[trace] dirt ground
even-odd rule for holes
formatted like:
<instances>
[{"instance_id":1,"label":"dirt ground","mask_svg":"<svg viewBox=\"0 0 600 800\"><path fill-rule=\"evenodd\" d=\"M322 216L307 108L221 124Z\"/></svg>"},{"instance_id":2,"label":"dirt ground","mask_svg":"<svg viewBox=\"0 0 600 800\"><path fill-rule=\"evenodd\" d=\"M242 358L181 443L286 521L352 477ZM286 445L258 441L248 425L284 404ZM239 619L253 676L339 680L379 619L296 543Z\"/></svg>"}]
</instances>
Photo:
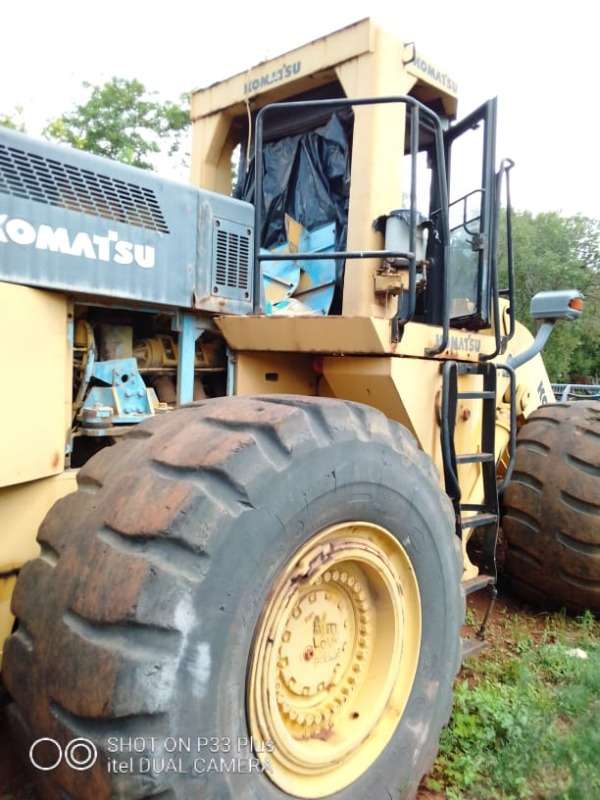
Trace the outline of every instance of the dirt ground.
<instances>
[{"instance_id":1,"label":"dirt ground","mask_svg":"<svg viewBox=\"0 0 600 800\"><path fill-rule=\"evenodd\" d=\"M0 780L0 800L42 800L35 793L32 776L25 762L24 755L17 753L11 738L5 708L0 708ZM528 634L534 639L544 630L544 615L536 614L530 609L507 597L500 596L488 624L488 639L491 647L510 647L511 643L506 641L506 629L502 623L507 613L512 615L517 614ZM481 592L469 598L469 618L481 619L487 601L486 592ZM444 794L429 791L423 787L417 796L417 800L443 800ZM464 633L471 632L468 628Z\"/></svg>"}]
</instances>

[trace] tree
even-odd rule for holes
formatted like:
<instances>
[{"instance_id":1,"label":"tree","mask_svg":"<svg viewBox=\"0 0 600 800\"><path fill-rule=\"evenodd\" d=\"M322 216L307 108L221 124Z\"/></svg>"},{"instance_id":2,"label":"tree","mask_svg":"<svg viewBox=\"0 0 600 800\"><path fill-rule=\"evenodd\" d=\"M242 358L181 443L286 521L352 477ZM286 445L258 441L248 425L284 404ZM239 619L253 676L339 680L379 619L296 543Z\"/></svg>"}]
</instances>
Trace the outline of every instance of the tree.
<instances>
[{"instance_id":1,"label":"tree","mask_svg":"<svg viewBox=\"0 0 600 800\"><path fill-rule=\"evenodd\" d=\"M114 78L100 86L82 85L91 90L87 101L50 122L43 133L49 138L65 142L75 147L131 165L147 169L152 167L150 157L162 151L161 145L167 144L168 155L172 155L179 149L182 136L189 124L189 115L182 97L180 102L160 102L154 92L149 92L140 81Z\"/></svg>"},{"instance_id":2,"label":"tree","mask_svg":"<svg viewBox=\"0 0 600 800\"><path fill-rule=\"evenodd\" d=\"M0 113L0 126L21 132L25 132L25 127L22 115L23 109L18 105L14 110L12 114L8 114Z\"/></svg>"},{"instance_id":3,"label":"tree","mask_svg":"<svg viewBox=\"0 0 600 800\"><path fill-rule=\"evenodd\" d=\"M600 381L600 221L580 216L564 217L554 211L535 215L529 212L515 212L513 216L513 245L515 260L517 318L535 332L536 326L529 313L529 303L534 293L544 290L572 288L580 289L586 297L585 309L580 321L557 325L544 351L544 359L552 381L567 381L584 376ZM501 271L505 276L506 266L505 230L500 233L500 257Z\"/></svg>"}]
</instances>

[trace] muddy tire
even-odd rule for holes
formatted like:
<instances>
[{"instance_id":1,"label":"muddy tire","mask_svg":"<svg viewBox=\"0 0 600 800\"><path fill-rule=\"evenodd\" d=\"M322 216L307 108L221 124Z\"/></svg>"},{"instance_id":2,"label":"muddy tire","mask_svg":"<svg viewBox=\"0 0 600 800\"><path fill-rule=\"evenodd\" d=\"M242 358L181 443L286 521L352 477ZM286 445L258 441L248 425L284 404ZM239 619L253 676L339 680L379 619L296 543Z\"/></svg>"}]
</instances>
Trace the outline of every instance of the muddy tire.
<instances>
[{"instance_id":1,"label":"muddy tire","mask_svg":"<svg viewBox=\"0 0 600 800\"><path fill-rule=\"evenodd\" d=\"M504 494L502 530L507 544L505 571L511 589L528 602L547 609L565 608L578 614L587 609L600 614L600 403L582 401L543 406L531 415L519 433L515 468L511 481Z\"/></svg>"},{"instance_id":2,"label":"muddy tire","mask_svg":"<svg viewBox=\"0 0 600 800\"><path fill-rule=\"evenodd\" d=\"M405 429L371 408L342 401L281 396L208 400L144 423L127 439L95 456L79 473L79 491L57 502L40 528L41 556L23 568L12 603L20 624L5 648L4 678L22 728L24 748L39 737L53 737L64 747L77 736L94 742L100 758L90 770L77 771L62 763L54 771L41 774L43 798L234 798L264 800L288 797L262 771L195 773L190 760L199 753L174 752L176 772L154 769L139 775L139 757L165 757L168 737L218 737L240 751L249 734L245 710L247 672L254 632L276 576L295 551L325 527L356 518L385 528L404 546L417 579L421 601L422 627L418 667L401 721L376 761L336 798L411 798L436 755L440 732L450 713L453 680L459 665L464 602L460 587L462 567L450 503L440 489L435 468ZM134 772L109 772L107 760L128 761L134 755ZM144 752L129 751L135 740L130 737L144 737Z\"/></svg>"}]
</instances>

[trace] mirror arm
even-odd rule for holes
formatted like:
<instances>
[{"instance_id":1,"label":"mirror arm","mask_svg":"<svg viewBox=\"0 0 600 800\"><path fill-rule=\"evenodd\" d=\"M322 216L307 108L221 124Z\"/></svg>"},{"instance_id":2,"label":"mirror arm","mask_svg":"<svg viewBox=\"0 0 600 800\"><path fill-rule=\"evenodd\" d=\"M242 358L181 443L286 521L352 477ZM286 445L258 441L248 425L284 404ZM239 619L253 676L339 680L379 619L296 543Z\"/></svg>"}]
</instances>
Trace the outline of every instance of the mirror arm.
<instances>
[{"instance_id":1,"label":"mirror arm","mask_svg":"<svg viewBox=\"0 0 600 800\"><path fill-rule=\"evenodd\" d=\"M534 340L529 348L518 354L509 358L506 363L510 367L515 370L532 359L541 352L547 342L556 322L554 321L544 321L538 330Z\"/></svg>"}]
</instances>

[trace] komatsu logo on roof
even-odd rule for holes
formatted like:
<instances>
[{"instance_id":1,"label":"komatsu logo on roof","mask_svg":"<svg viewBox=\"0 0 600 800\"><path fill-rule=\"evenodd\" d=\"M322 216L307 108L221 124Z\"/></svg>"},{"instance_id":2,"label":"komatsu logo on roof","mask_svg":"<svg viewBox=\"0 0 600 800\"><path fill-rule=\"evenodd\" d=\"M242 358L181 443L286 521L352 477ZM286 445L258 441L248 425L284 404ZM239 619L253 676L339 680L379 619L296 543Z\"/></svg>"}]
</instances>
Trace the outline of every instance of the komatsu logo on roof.
<instances>
[{"instance_id":1,"label":"komatsu logo on roof","mask_svg":"<svg viewBox=\"0 0 600 800\"><path fill-rule=\"evenodd\" d=\"M135 243L119 238L118 232L109 230L105 235L93 234L81 231L71 235L65 227L52 227L46 224L35 225L22 218L9 218L7 214L0 214L0 244L11 243L23 246L31 246L39 250L73 256L97 261L110 262L122 265L135 265L147 269L155 267L155 250L153 246Z\"/></svg>"},{"instance_id":2,"label":"komatsu logo on roof","mask_svg":"<svg viewBox=\"0 0 600 800\"><path fill-rule=\"evenodd\" d=\"M458 92L458 84L447 73L443 72L420 55L416 53L414 59L410 64L416 67L430 78L438 83L456 95Z\"/></svg>"}]
</instances>

